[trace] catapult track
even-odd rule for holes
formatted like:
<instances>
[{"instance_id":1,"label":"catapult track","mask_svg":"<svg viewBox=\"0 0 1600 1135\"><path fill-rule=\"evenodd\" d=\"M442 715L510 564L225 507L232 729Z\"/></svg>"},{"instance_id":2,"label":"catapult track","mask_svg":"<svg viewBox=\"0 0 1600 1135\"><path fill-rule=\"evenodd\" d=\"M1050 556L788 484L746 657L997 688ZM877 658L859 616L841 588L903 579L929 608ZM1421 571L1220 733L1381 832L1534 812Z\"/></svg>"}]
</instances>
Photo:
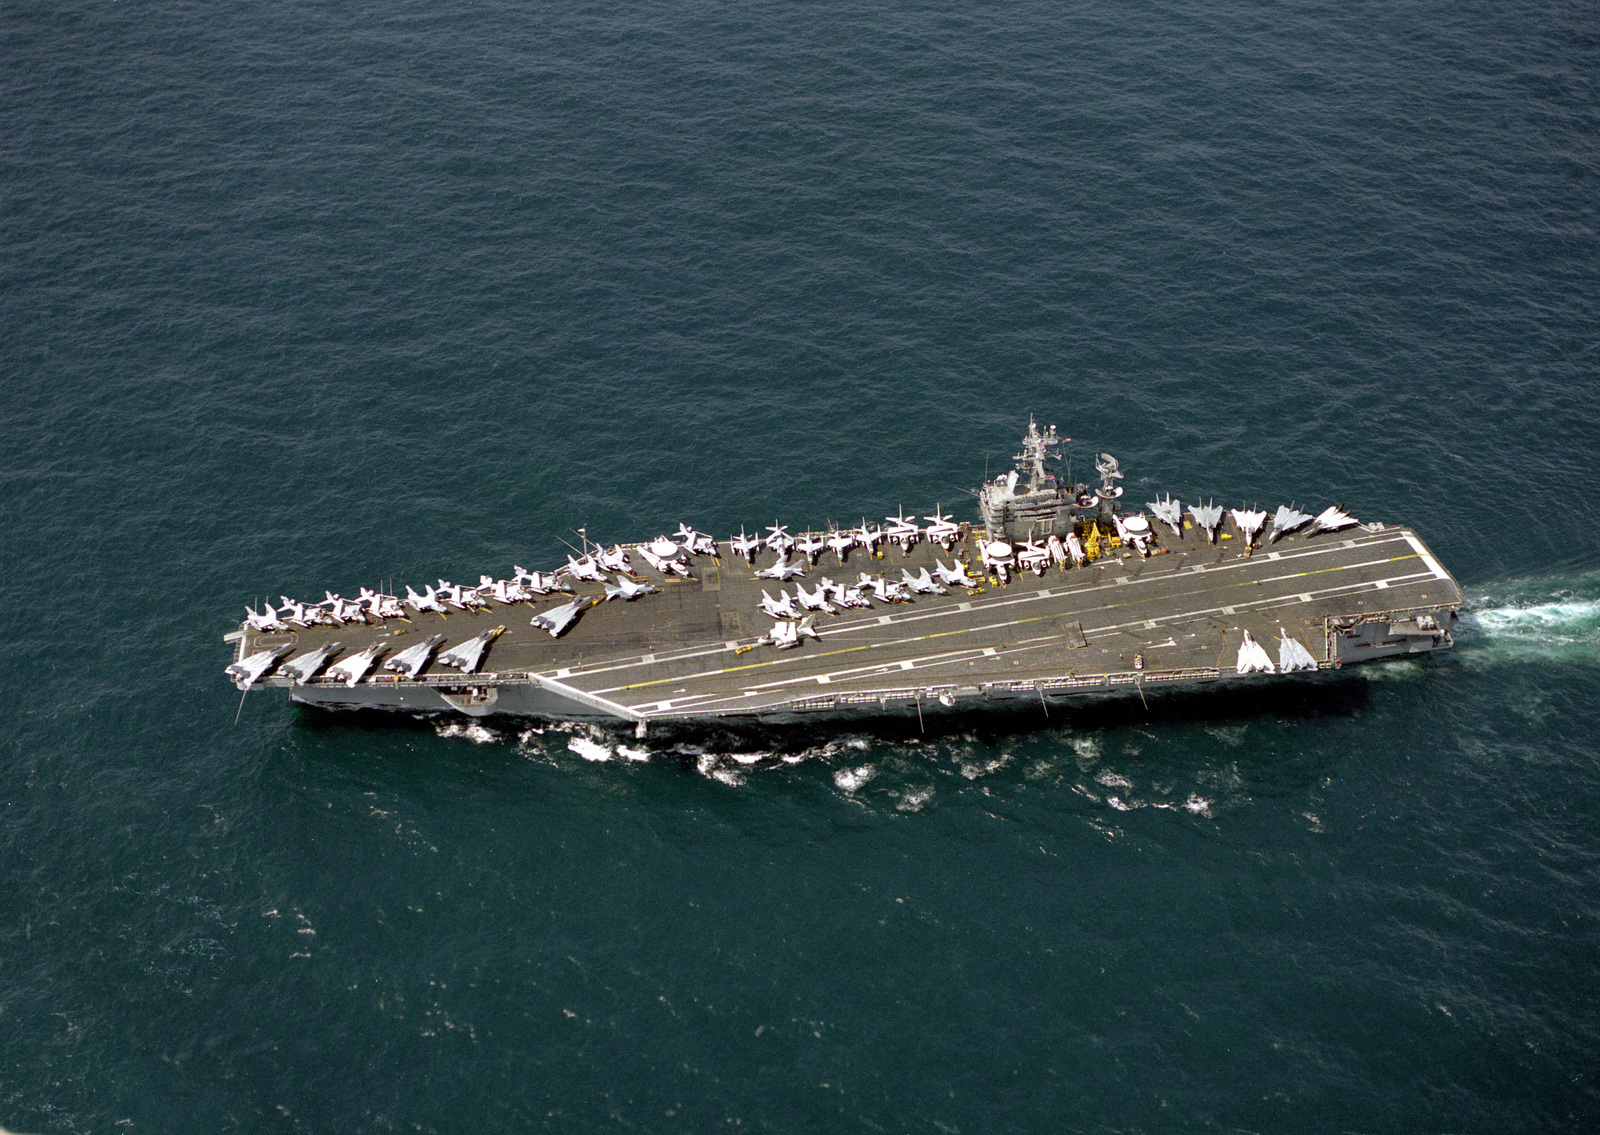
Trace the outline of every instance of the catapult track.
<instances>
[{"instance_id":1,"label":"catapult track","mask_svg":"<svg viewBox=\"0 0 1600 1135\"><path fill-rule=\"evenodd\" d=\"M635 573L661 589L631 602L597 603L558 639L529 624L529 616L568 601L568 596L382 622L267 633L245 627L231 635L238 659L283 644L296 654L337 639L348 654L380 640L394 653L436 632L447 636L442 650L500 624L508 629L488 647L480 672L464 676L433 663L413 680L378 672L352 686L324 676L299 685L271 675L257 685L288 687L294 700L318 706L526 716L631 723L641 730L653 721L784 721L891 712L919 712L1192 684L1249 680L1237 664L1245 634L1271 649L1285 632L1305 648L1319 669L1446 647L1461 589L1412 531L1396 526L1287 537L1246 554L1245 540L1229 520L1213 545L1198 529L1161 539L1148 559L1122 547L1083 567L1014 574L1007 583L934 594L816 617L817 637L788 650L755 643L772 622L758 610L762 594L783 586L753 574L778 558L762 551L753 568L721 542L717 556L695 556L690 579L663 576L635 558ZM875 555L854 549L841 566L834 552L823 552L802 581L812 587L822 575L851 583L862 570L890 577L959 558L982 575L977 549L985 533L964 526L952 554L923 540L907 554L892 546ZM576 593L600 596L600 585L567 580Z\"/></svg>"}]
</instances>

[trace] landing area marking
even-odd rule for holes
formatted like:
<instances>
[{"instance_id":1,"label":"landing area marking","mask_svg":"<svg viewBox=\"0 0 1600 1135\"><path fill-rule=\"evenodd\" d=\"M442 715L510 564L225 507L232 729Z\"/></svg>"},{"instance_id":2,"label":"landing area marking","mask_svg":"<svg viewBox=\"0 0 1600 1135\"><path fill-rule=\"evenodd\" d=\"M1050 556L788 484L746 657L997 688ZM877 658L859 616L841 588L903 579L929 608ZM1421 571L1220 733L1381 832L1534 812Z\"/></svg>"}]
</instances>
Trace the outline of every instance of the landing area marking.
<instances>
[{"instance_id":1,"label":"landing area marking","mask_svg":"<svg viewBox=\"0 0 1600 1135\"><path fill-rule=\"evenodd\" d=\"M599 689L597 693L621 693L672 683L690 685L733 674L784 664L813 663L817 660L870 650L900 647L947 637L999 631L1061 617L1061 612L1053 611L1047 614L972 627L965 627L839 648L822 652L768 659L733 667L723 667L690 674ZM1413 554L1341 567L1318 569L1275 578L1276 581L1419 558ZM1221 607L1209 607L1159 618L1158 623L1177 623L1223 612ZM1238 605L1263 610L1296 604L1298 595L1283 595ZM1311 593L1313 597L1374 588L1377 581L1359 581ZM1092 628L1097 636L1124 626L1140 626L1147 620L1135 620L1124 624L1113 624ZM938 611L895 621L900 623L938 616ZM815 673L792 678L797 682L816 681ZM849 671L828 671L830 682ZM1424 576L1392 577L1398 583ZM1099 608L1107 610L1127 604L1117 604ZM829 632L836 634L849 628L839 627ZM1231 586L1242 586L1256 581L1245 581ZM1009 602L1033 601L1031 597ZM705 696L722 696L708 692Z\"/></svg>"}]
</instances>

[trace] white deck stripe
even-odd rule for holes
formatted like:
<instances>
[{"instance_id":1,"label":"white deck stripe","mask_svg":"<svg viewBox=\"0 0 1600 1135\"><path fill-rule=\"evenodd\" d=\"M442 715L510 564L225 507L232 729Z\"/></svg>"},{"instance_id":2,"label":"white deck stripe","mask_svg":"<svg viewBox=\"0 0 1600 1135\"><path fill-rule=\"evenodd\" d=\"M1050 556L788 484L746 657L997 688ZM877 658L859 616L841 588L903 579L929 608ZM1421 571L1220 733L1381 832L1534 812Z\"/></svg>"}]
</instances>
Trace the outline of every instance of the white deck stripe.
<instances>
[{"instance_id":1,"label":"white deck stripe","mask_svg":"<svg viewBox=\"0 0 1600 1135\"><path fill-rule=\"evenodd\" d=\"M990 609L1042 601L1060 595L1084 596L1102 589L1114 588L1118 582L1152 583L1181 578L1178 571L1155 574L1148 580L1119 577L1071 589L1043 589L1018 596L1001 594L964 602L956 607L886 615L862 615L820 630L821 635L834 636L867 627L887 625L904 625L929 619L942 618L977 608ZM1345 550L1350 543L1363 543L1367 548L1408 541L1414 549L1421 546L1408 534L1403 541L1397 534L1384 534L1364 542L1355 542L1274 553L1271 557L1286 565L1292 560L1325 555L1330 551ZM696 647L677 652L656 651L657 661L683 661L724 653L730 648L724 644L710 648ZM637 656L583 669L582 676L595 675L644 665ZM1224 563L1190 565L1192 570L1207 573L1248 567L1249 561L1242 558ZM1365 561L1330 570L1347 571L1389 562L1393 556ZM1300 572L1258 580L1262 584L1279 582L1305 574ZM1139 600L1128 600L1094 607L1099 610L1127 605ZM1204 593L1214 589L1210 583L1189 593Z\"/></svg>"},{"instance_id":2,"label":"white deck stripe","mask_svg":"<svg viewBox=\"0 0 1600 1135\"><path fill-rule=\"evenodd\" d=\"M980 656L994 657L1016 653L1023 643L1060 643L1061 635L1053 633L1021 641L1016 648L999 651L992 647L972 648L932 653L907 660L893 660L829 671L824 675L829 683L843 681L871 673L929 667ZM1240 607L1258 613L1280 607L1298 606L1302 596L1292 595L1260 600ZM1189 622L1205 616L1236 612L1237 608L1219 608L1213 607L1162 617L1159 622ZM1146 620L1135 620L1086 629L1085 635L1104 638L1134 627L1144 627ZM759 690L820 681L817 674L807 674L779 679L771 682L752 684L743 688ZM1365 590L1376 590L1373 582L1340 585L1312 593L1313 597L1330 597L1339 593L1353 594ZM919 636L876 643L870 649L903 647L923 637ZM678 680L687 683L716 677L724 671L718 669L683 676ZM1005 623L970 629L967 634L1016 625ZM737 695L717 692L697 696L715 699ZM1430 578L1425 573L1404 577L1406 581ZM626 687L605 688L601 693L617 693Z\"/></svg>"},{"instance_id":3,"label":"white deck stripe","mask_svg":"<svg viewBox=\"0 0 1600 1135\"><path fill-rule=\"evenodd\" d=\"M1414 534L1407 532L1405 538L1406 540L1438 579L1446 581L1451 580L1449 575Z\"/></svg>"},{"instance_id":4,"label":"white deck stripe","mask_svg":"<svg viewBox=\"0 0 1600 1135\"><path fill-rule=\"evenodd\" d=\"M831 637L886 625L906 627L932 619L947 619L960 612L951 606L940 609L861 617L820 630L821 635ZM992 610L1044 601L1054 597L1047 590L1017 595L996 595L991 598L980 598L963 605L973 609ZM681 653L656 652L657 661L684 661L726 653L721 644L712 648L689 649ZM582 670L583 677L636 668L643 664L637 656ZM1324 570L1340 573L1378 566L1392 561L1395 557L1383 557ZM1199 610L1158 617L1160 622L1181 621L1203 615L1220 613L1222 608L1208 607ZM1083 611L1115 609L1132 606L1141 601L1119 597L1119 601L1085 607ZM1305 577L1305 572L1292 571L1285 574L1250 582L1268 585ZM1409 534L1404 541L1391 537L1366 542L1368 548L1386 543L1408 543L1414 548L1420 545ZM1074 597L1087 595L1102 589L1115 588L1110 581L1093 584L1073 592ZM1331 595L1351 587L1372 587L1371 582L1340 586L1310 593L1312 597ZM1288 566L1289 561L1320 554L1317 548L1300 552L1285 553L1279 562ZM1208 571L1222 571L1246 565L1243 559L1216 565L1204 565ZM683 676L683 681L694 681L721 673L723 667ZM1128 582L1168 582L1178 579L1177 573L1163 573L1148 580L1132 580ZM1002 629L1016 620L967 629L965 633ZM1191 595L1215 593L1215 585L1209 583L1189 591ZM1390 582L1400 582L1419 577L1413 576L1396 576ZM878 646L895 646L897 641L889 640L874 644ZM1183 595L1164 596L1165 601L1180 600ZM606 692L614 692L625 687L609 687ZM1069 613L1082 613L1074 606ZM1237 604L1249 608L1257 604Z\"/></svg>"}]
</instances>

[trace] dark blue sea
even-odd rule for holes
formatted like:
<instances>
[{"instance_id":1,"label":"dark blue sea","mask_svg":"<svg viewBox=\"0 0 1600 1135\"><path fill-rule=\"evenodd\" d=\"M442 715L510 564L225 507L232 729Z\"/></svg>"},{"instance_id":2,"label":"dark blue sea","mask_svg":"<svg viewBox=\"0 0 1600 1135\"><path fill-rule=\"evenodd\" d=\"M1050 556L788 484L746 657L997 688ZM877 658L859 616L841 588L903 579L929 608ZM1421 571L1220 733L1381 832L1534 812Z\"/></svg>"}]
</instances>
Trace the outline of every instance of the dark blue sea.
<instances>
[{"instance_id":1,"label":"dark blue sea","mask_svg":"<svg viewBox=\"0 0 1600 1135\"><path fill-rule=\"evenodd\" d=\"M1521 0L728 3L274 0L7 0L0 33L0 1127L24 1133L707 1132L1594 1132L1600 1123L1600 24L1592 3ZM652 736L639 761L572 727L318 714L229 684L224 636L257 600L557 565L579 526L603 541L647 538L684 521L712 534L944 508L976 520L970 488L1007 467L1030 414L1059 425L1077 479L1101 450L1121 459L1130 498L1328 506L1415 527L1470 596L1456 651L1309 682L946 720Z\"/></svg>"}]
</instances>

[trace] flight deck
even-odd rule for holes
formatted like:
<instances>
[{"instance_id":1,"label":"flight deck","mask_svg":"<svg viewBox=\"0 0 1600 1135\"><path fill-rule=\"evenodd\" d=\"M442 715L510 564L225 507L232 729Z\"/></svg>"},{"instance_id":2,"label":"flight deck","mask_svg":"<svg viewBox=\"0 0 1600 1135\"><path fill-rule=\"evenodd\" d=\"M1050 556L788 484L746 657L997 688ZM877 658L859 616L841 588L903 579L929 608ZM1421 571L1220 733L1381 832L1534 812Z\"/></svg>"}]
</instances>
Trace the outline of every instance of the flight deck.
<instances>
[{"instance_id":1,"label":"flight deck","mask_svg":"<svg viewBox=\"0 0 1600 1135\"><path fill-rule=\"evenodd\" d=\"M300 656L337 641L344 659L370 646L377 665L353 682L326 672L303 681L268 673L257 684L288 687L295 701L334 708L375 707L424 713L509 714L633 724L642 733L655 721L790 721L816 717L915 712L1023 701L1048 705L1075 696L1249 680L1282 670L1321 669L1447 647L1461 589L1409 528L1373 525L1260 542L1226 516L1209 533L1190 523L1134 544L1120 540L1083 564L1051 562L1037 573L1010 565L995 571L983 554L995 544L986 528L960 524L946 548L924 537L911 545L821 552L813 565L787 549L758 551L747 562L727 540L712 554L682 555L677 571L659 571L639 559L640 545L626 545L632 577L656 589L631 600L604 600L605 584L562 577L569 594L360 622L267 631L246 627L231 635L239 661L269 650ZM924 569L963 567L976 587L946 584L945 590L810 615L806 634L787 648L771 642L774 621L760 607L786 588L755 573L781 562L805 572L793 582L814 589L822 578L854 585L862 574L892 580L918 578ZM431 661L412 676L382 672L381 661L438 634L440 652L501 626L470 674ZM531 617L575 600L592 600L556 638Z\"/></svg>"}]
</instances>

